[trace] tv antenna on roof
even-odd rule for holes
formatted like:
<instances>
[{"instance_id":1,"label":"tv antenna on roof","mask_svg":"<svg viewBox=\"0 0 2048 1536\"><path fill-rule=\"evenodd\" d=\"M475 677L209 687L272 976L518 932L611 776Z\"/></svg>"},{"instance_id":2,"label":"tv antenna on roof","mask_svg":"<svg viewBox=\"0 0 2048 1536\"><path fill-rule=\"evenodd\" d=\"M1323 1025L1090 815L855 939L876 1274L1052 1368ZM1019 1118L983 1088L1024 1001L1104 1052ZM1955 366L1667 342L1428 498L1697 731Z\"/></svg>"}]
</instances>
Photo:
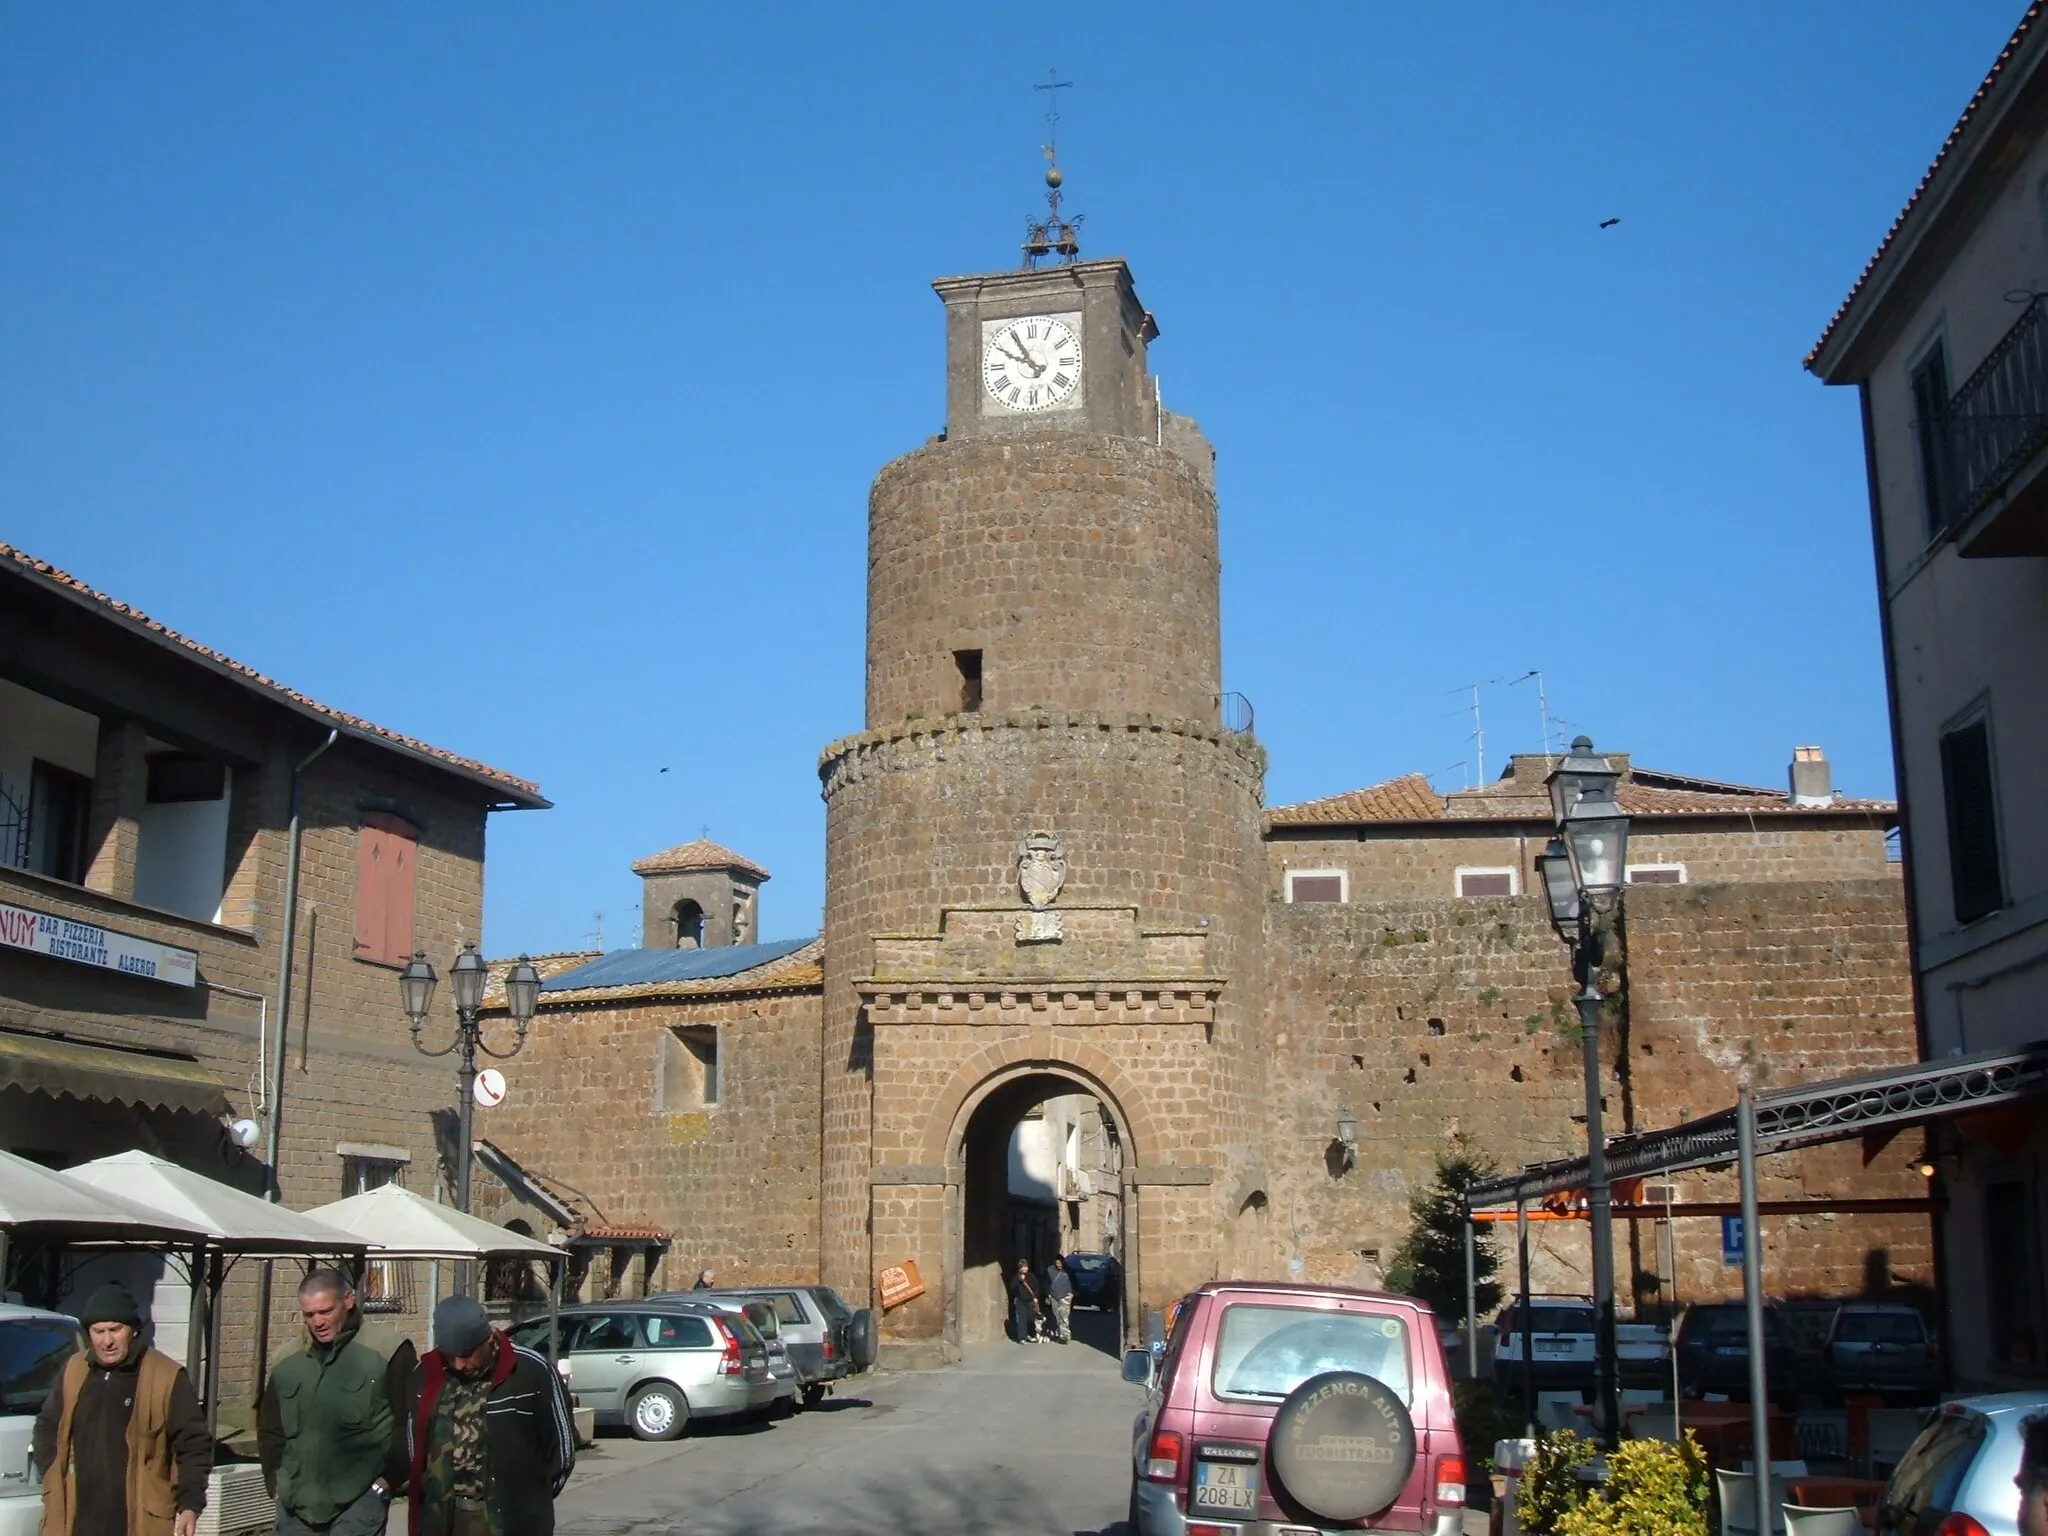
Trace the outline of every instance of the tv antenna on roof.
<instances>
[{"instance_id":1,"label":"tv antenna on roof","mask_svg":"<svg viewBox=\"0 0 2048 1536\"><path fill-rule=\"evenodd\" d=\"M1543 672L1539 668L1531 670L1509 681L1509 686L1515 686L1532 679L1536 682L1539 705L1539 719L1541 752L1546 757L1551 756L1550 739L1551 720L1548 709L1546 684Z\"/></svg>"}]
</instances>

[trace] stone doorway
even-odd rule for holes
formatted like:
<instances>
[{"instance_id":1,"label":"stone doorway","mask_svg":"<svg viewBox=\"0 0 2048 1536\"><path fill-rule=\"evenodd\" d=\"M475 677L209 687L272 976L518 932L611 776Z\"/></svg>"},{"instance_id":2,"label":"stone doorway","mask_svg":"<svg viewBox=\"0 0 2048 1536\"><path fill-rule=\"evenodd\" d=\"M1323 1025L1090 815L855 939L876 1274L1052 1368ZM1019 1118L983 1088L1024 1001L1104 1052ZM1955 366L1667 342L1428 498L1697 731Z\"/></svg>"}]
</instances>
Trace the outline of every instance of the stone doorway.
<instances>
[{"instance_id":1,"label":"stone doorway","mask_svg":"<svg viewBox=\"0 0 2048 1536\"><path fill-rule=\"evenodd\" d=\"M1040 1274L1056 1254L1108 1251L1122 1268L1122 1304L1115 1314L1077 1314L1076 1337L1102 1332L1106 1348L1116 1349L1139 1289L1134 1192L1128 1179L1137 1159L1124 1112L1099 1086L1065 1071L1031 1066L985 1084L963 1106L951 1149L958 1174L949 1222L947 1331L955 1348L1006 1339L1007 1277L1021 1257Z\"/></svg>"}]
</instances>

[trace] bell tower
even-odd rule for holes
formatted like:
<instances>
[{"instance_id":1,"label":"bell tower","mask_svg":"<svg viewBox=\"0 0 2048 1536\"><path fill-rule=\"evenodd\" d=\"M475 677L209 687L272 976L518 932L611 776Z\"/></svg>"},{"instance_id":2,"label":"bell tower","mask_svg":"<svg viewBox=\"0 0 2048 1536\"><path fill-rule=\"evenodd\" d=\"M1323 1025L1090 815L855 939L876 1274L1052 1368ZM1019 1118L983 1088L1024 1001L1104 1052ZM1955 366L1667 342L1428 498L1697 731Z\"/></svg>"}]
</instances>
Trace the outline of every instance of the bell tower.
<instances>
[{"instance_id":1,"label":"bell tower","mask_svg":"<svg viewBox=\"0 0 2048 1536\"><path fill-rule=\"evenodd\" d=\"M915 1261L928 1292L887 1314L886 1339L954 1346L976 1334L993 1286L991 1192L977 1186L972 1128L1002 1108L1070 1092L1094 1093L1127 1142L1122 1203L1131 1307L1154 1305L1223 1268L1230 1194L1248 1166L1262 1061L1254 1040L1263 992L1264 874L1259 829L1264 754L1252 738L1223 726L1213 453L1192 422L1161 410L1146 354L1159 333L1123 259L1080 261L1075 221L1059 218L1055 166L1051 220L1033 226L1023 270L943 278L948 431L882 469L870 492L866 729L827 747L819 764L827 810L822 1277L850 1298L870 1296L878 1268Z\"/></svg>"}]
</instances>

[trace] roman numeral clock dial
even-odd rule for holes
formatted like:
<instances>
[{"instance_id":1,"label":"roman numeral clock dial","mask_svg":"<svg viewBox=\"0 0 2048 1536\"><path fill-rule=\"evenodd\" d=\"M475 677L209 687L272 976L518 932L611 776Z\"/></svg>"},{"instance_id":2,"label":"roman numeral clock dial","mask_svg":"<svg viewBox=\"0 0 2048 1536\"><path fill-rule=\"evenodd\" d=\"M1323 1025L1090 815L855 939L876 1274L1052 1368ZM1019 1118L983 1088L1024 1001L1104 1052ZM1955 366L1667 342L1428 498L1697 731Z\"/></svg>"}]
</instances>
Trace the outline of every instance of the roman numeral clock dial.
<instances>
[{"instance_id":1,"label":"roman numeral clock dial","mask_svg":"<svg viewBox=\"0 0 2048 1536\"><path fill-rule=\"evenodd\" d=\"M987 397L1000 411L1037 412L1071 404L1081 382L1082 348L1075 328L1064 319L1040 316L991 323L984 327L983 380Z\"/></svg>"}]
</instances>

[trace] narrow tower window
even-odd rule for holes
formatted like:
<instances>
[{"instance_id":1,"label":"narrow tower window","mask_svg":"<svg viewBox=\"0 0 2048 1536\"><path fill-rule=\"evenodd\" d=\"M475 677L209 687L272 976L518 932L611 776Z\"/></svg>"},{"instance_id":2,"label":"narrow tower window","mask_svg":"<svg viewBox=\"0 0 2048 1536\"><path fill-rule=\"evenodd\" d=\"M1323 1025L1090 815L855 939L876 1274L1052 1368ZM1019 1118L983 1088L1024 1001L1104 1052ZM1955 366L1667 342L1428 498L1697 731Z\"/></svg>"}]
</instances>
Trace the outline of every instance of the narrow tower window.
<instances>
[{"instance_id":1,"label":"narrow tower window","mask_svg":"<svg viewBox=\"0 0 2048 1536\"><path fill-rule=\"evenodd\" d=\"M958 650L953 653L960 680L960 710L969 712L981 710L983 698L982 650Z\"/></svg>"}]
</instances>

